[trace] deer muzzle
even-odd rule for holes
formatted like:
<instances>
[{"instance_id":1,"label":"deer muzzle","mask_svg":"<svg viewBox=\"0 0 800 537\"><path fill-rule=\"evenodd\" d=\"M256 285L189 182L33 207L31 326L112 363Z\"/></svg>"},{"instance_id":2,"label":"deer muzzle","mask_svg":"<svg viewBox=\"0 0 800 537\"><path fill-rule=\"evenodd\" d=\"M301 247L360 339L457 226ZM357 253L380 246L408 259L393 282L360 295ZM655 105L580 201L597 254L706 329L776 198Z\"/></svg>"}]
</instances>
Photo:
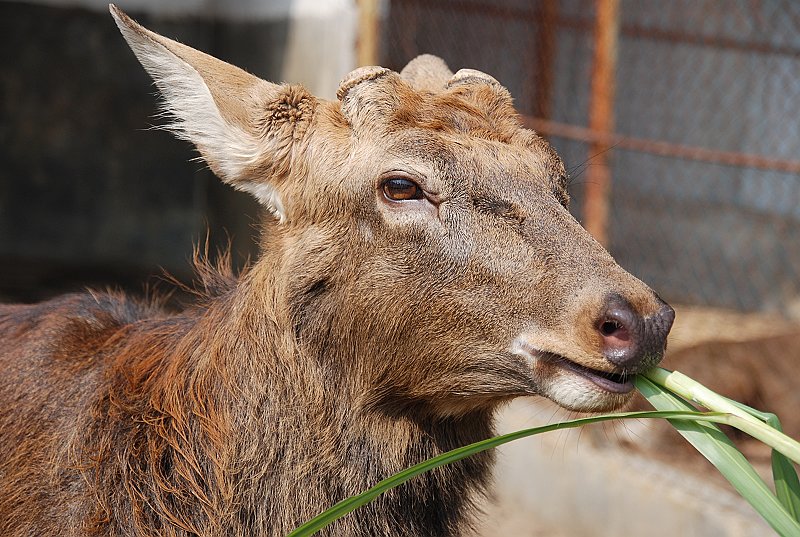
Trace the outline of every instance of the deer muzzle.
<instances>
[{"instance_id":1,"label":"deer muzzle","mask_svg":"<svg viewBox=\"0 0 800 537\"><path fill-rule=\"evenodd\" d=\"M653 295L647 302L648 306L644 312L634 306L620 294L610 293L580 316L576 324L581 325L567 336L562 332L534 328L516 338L511 347L511 352L523 358L531 368L540 393L567 408L580 411L607 410L618 407L628 400L634 388L633 376L660 362L666 348L666 339L675 318L675 312L671 307Z\"/></svg>"}]
</instances>

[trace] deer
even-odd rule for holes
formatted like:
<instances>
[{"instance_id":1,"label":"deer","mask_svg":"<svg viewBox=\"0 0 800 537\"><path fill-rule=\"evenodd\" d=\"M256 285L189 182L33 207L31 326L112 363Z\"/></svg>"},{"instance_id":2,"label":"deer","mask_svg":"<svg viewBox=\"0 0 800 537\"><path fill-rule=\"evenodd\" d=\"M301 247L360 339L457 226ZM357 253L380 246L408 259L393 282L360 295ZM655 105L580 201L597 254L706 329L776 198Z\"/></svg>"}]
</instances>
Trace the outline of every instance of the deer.
<instances>
[{"instance_id":1,"label":"deer","mask_svg":"<svg viewBox=\"0 0 800 537\"><path fill-rule=\"evenodd\" d=\"M114 290L77 292L38 303L0 305L0 534L7 536L282 536L332 505L426 458L492 436L495 413L515 397L545 397L574 412L595 412L620 408L633 396L633 376L661 360L675 312L653 290L620 267L570 213L566 167L549 142L523 125L508 90L488 74L468 68L452 72L441 58L422 54L399 72L376 66L358 68L344 78L333 102L313 96L300 85L270 83L204 53L149 31L112 4L109 9L123 36L160 91L171 131L193 145L220 180L255 197L263 205L258 258L237 274L225 263L198 262L203 295L180 311ZM479 500L491 490L493 454L486 452L417 477L331 524L323 536L458 536L472 532Z\"/></svg>"}]
</instances>

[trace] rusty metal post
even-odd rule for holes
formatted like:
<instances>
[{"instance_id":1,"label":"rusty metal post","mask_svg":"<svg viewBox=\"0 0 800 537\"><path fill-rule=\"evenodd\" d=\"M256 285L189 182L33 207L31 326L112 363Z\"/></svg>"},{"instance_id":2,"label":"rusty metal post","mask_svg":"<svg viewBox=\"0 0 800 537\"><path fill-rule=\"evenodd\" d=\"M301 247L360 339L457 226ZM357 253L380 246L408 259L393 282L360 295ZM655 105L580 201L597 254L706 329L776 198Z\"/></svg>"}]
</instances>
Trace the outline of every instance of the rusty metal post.
<instances>
[{"instance_id":1,"label":"rusty metal post","mask_svg":"<svg viewBox=\"0 0 800 537\"><path fill-rule=\"evenodd\" d=\"M614 112L615 80L619 27L619 0L596 0L596 21L594 33L594 50L589 117L589 129L599 135L607 134L610 138L614 131ZM592 142L589 147L590 162L587 170L584 207L584 226L602 245L609 246L608 228L611 182L610 154L609 147L601 142Z\"/></svg>"},{"instance_id":2,"label":"rusty metal post","mask_svg":"<svg viewBox=\"0 0 800 537\"><path fill-rule=\"evenodd\" d=\"M377 65L380 63L379 52L379 0L358 0L359 17L357 43L356 45L357 55L357 61L359 66L366 66Z\"/></svg>"},{"instance_id":3,"label":"rusty metal post","mask_svg":"<svg viewBox=\"0 0 800 537\"><path fill-rule=\"evenodd\" d=\"M537 29L534 39L534 45L538 60L535 69L535 76L531 76L531 81L534 85L533 87L532 116L545 119L551 119L552 97L554 82L554 74L556 54L556 45L558 14L558 5L557 0L543 0L538 14Z\"/></svg>"}]
</instances>

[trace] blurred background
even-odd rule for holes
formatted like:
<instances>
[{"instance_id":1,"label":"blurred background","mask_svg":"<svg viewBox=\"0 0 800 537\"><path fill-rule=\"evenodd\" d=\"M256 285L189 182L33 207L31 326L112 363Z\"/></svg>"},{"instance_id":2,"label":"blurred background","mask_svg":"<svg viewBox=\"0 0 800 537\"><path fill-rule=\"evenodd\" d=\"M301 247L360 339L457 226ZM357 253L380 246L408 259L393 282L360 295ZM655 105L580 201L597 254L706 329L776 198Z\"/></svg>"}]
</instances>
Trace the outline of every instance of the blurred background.
<instances>
[{"instance_id":1,"label":"blurred background","mask_svg":"<svg viewBox=\"0 0 800 537\"><path fill-rule=\"evenodd\" d=\"M800 369L800 39L800 3L789 0L297 0L119 0L120 7L152 29L274 81L301 82L319 96L333 98L340 78L360 64L379 64L398 70L419 53L439 54L454 71L464 66L488 72L509 88L525 123L552 141L570 169L573 213L625 266L677 306L678 316L667 363L746 403L793 414L800 403L795 389ZM195 156L190 146L151 126L158 124L153 86L118 33L102 0L46 0L22 2L0 0L0 300L31 301L88 285L113 285L141 292L162 269L187 281L192 247L208 235L212 248L231 243L237 265L253 254L259 207L247 197L222 185ZM632 441L630 430L586 434L575 460L567 437L508 451L499 475L506 485L489 511L486 535L601 535L638 534L630 512L654 521L660 517L640 504L620 513L620 503L643 500L631 475L646 475L656 458L669 467L658 472L697 471L702 462L685 462L666 431L650 431L651 440ZM705 481L695 485L725 506L718 520L696 506L690 521L664 520L665 535L764 535L750 511ZM509 410L507 424L526 425L556 412L544 407ZM570 490L539 497L528 489L569 482L570 471L583 475ZM626 449L625 462L646 448L646 466L619 465L618 449ZM585 481L600 464L613 469L613 480L598 474L596 488ZM525 482L513 463L551 477ZM800 435L800 418L790 417L787 430ZM690 508L679 502L677 510L685 517ZM694 479L678 473L675 482Z\"/></svg>"}]
</instances>

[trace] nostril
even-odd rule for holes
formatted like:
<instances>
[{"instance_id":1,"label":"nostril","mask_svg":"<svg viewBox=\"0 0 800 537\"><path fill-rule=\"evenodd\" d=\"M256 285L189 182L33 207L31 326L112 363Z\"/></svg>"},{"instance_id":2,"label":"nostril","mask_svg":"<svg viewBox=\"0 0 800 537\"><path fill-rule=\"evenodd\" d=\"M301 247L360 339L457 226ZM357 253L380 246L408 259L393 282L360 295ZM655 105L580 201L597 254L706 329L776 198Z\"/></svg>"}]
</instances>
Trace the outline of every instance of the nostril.
<instances>
[{"instance_id":1,"label":"nostril","mask_svg":"<svg viewBox=\"0 0 800 537\"><path fill-rule=\"evenodd\" d=\"M627 301L619 295L612 295L606 299L605 307L595 322L594 328L600 339L600 349L606 359L617 366L627 368L630 372L655 363L663 356L666 338L675 317L674 310L662 301L658 310L645 316L641 314Z\"/></svg>"},{"instance_id":2,"label":"nostril","mask_svg":"<svg viewBox=\"0 0 800 537\"><path fill-rule=\"evenodd\" d=\"M619 296L613 294L606 302L605 307L594 326L601 339L601 352L611 362L621 367L629 367L638 363L642 354L642 339L643 319L626 300Z\"/></svg>"},{"instance_id":3,"label":"nostril","mask_svg":"<svg viewBox=\"0 0 800 537\"><path fill-rule=\"evenodd\" d=\"M630 344L631 334L627 327L620 321L616 319L607 319L602 321L597 328L603 338L603 342L604 346L619 349L624 348Z\"/></svg>"},{"instance_id":4,"label":"nostril","mask_svg":"<svg viewBox=\"0 0 800 537\"><path fill-rule=\"evenodd\" d=\"M603 334L603 337L609 337L614 335L618 332L625 330L625 328L619 322L612 320L608 321L603 321L600 325L600 333Z\"/></svg>"}]
</instances>

